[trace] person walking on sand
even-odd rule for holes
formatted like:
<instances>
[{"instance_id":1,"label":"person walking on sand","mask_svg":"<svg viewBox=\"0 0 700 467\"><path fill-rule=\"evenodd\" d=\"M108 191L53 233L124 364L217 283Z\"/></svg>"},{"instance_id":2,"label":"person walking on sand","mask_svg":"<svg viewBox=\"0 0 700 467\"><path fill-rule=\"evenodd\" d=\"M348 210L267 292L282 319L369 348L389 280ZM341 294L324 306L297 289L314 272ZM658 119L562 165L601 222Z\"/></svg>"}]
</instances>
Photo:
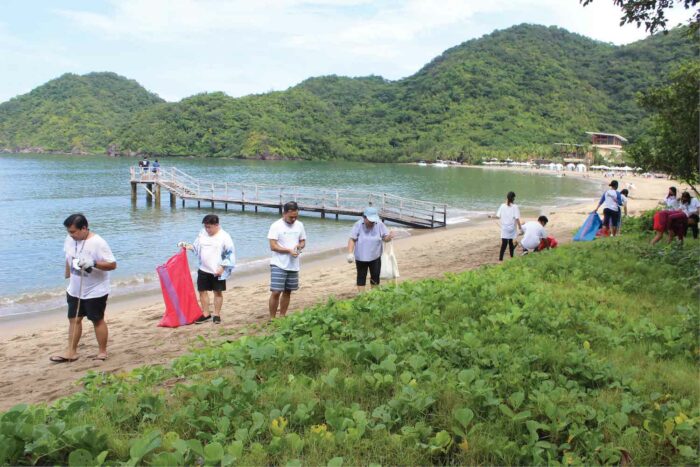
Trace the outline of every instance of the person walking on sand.
<instances>
[{"instance_id":1,"label":"person walking on sand","mask_svg":"<svg viewBox=\"0 0 700 467\"><path fill-rule=\"evenodd\" d=\"M510 258L514 257L515 245L514 241L517 237L518 231L522 230L519 207L514 202L516 196L514 192L510 191L507 194L505 203L501 204L497 211L496 216L500 219L501 227L501 246L499 256L499 261L503 261L505 251L507 246L509 247Z\"/></svg>"},{"instance_id":2,"label":"person walking on sand","mask_svg":"<svg viewBox=\"0 0 700 467\"><path fill-rule=\"evenodd\" d=\"M381 259L383 243L391 241L394 236L393 232L389 232L384 223L380 220L377 209L373 207L367 207L363 213L363 218L359 220L353 225L348 243L347 261L350 263L355 262L357 274L356 281L357 288L359 292L365 291L367 273L370 272L370 286L374 287L380 284Z\"/></svg>"},{"instance_id":3,"label":"person walking on sand","mask_svg":"<svg viewBox=\"0 0 700 467\"><path fill-rule=\"evenodd\" d=\"M194 251L198 258L199 264L197 275L197 289L199 293L200 303L203 314L194 323L201 324L211 319L214 324L221 324L221 311L223 303L223 293L226 289L226 281L221 279L224 269L222 263L226 259L230 260L231 264L235 264L235 248L231 236L221 228L218 215L208 214L202 220L203 228L199 233L193 244L179 243L178 246ZM213 319L210 309L209 291L213 292L213 300L214 304Z\"/></svg>"},{"instance_id":4,"label":"person walking on sand","mask_svg":"<svg viewBox=\"0 0 700 467\"><path fill-rule=\"evenodd\" d=\"M283 217L271 225L267 236L272 254L270 265L271 269L271 279L269 305L270 319L274 319L279 311L279 316L284 317L287 312L292 292L299 289L299 279L300 261L299 256L306 245L306 233L302 222L298 220L298 206L296 202L289 202L283 205Z\"/></svg>"},{"instance_id":5,"label":"person walking on sand","mask_svg":"<svg viewBox=\"0 0 700 467\"><path fill-rule=\"evenodd\" d=\"M65 276L69 281L66 293L68 308L68 317L69 323L67 348L62 354L50 356L50 361L56 363L74 362L78 359L77 351L82 332L82 319L85 317L92 322L98 344L98 354L92 359L103 361L107 359L108 328L104 318L107 301L110 290L110 271L116 269L117 265L115 258L107 242L99 235L90 231L87 218L83 214L77 213L71 215L64 220L63 224L67 231L67 236L64 242L65 264Z\"/></svg>"},{"instance_id":6,"label":"person walking on sand","mask_svg":"<svg viewBox=\"0 0 700 467\"><path fill-rule=\"evenodd\" d=\"M597 212L601 205L604 205L603 215L604 213L603 223L603 227L614 236L617 235L619 227L622 201L621 194L617 191L618 185L617 180L612 180L609 185L610 188L603 193L597 206L593 212Z\"/></svg>"}]
</instances>

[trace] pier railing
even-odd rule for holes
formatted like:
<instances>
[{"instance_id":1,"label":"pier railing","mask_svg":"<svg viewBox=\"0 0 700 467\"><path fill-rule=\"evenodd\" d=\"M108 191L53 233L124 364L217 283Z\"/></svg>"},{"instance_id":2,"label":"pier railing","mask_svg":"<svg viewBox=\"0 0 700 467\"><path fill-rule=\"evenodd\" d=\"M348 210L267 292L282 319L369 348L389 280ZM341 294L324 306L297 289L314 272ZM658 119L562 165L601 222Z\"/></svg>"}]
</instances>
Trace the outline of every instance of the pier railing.
<instances>
[{"instance_id":1,"label":"pier railing","mask_svg":"<svg viewBox=\"0 0 700 467\"><path fill-rule=\"evenodd\" d=\"M320 212L324 218L325 214L360 215L366 206L373 206L377 208L381 217L387 220L418 227L441 227L445 225L447 206L443 203L436 203L401 197L386 193L378 193L365 191L314 187L288 186L226 182L216 182L197 179L174 167L159 168L155 173L151 168L130 167L132 184L154 184L167 190L184 200L207 201L213 203L220 203L273 208L281 209L283 204L290 201L296 201L302 211Z\"/></svg>"}]
</instances>

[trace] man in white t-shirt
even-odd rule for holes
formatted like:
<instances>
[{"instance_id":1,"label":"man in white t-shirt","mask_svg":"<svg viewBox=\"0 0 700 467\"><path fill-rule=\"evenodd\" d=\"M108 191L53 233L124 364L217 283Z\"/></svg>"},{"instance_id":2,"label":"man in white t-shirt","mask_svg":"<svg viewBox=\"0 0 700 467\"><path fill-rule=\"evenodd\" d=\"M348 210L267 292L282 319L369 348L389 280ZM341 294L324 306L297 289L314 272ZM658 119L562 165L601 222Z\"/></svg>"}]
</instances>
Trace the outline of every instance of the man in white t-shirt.
<instances>
[{"instance_id":1,"label":"man in white t-shirt","mask_svg":"<svg viewBox=\"0 0 700 467\"><path fill-rule=\"evenodd\" d=\"M93 360L105 361L107 356L108 329L104 317L108 296L110 292L110 271L116 269L117 263L107 242L100 236L90 231L86 217L80 213L71 215L63 222L68 234L64 242L65 266L65 277L70 279L67 289L68 317L69 321L68 346L63 354L50 356L50 361L56 363L72 362L78 359L77 350L82 333L82 318L87 317L93 324L99 349Z\"/></svg>"},{"instance_id":2,"label":"man in white t-shirt","mask_svg":"<svg viewBox=\"0 0 700 467\"><path fill-rule=\"evenodd\" d=\"M548 218L545 216L539 216L538 220L525 223L522 227L524 234L521 242L524 252L534 251L535 252L549 247L549 243L547 238L547 234L544 228L548 222Z\"/></svg>"},{"instance_id":3,"label":"man in white t-shirt","mask_svg":"<svg viewBox=\"0 0 700 467\"><path fill-rule=\"evenodd\" d=\"M298 206L296 202L288 202L283 207L283 217L271 225L267 236L272 254L271 263L271 283L270 287L271 293L269 300L269 311L271 320L276 317L278 310L281 317L285 316L289 305L292 291L299 289L299 279L300 261L299 256L306 245L306 233L302 222L297 220L298 216Z\"/></svg>"},{"instance_id":4,"label":"man in white t-shirt","mask_svg":"<svg viewBox=\"0 0 700 467\"><path fill-rule=\"evenodd\" d=\"M192 245L181 243L179 245L195 252L198 256L199 264L197 279L197 288L203 315L196 320L194 324L201 324L212 318L209 308L210 304L209 297L209 291L213 292L214 299L213 324L221 324L221 311L223 303L223 293L226 289L226 281L221 278L224 272L223 260L228 260L228 264L235 264L235 249L233 241L229 234L220 227L219 216L212 214L208 214L202 220L203 228Z\"/></svg>"}]
</instances>

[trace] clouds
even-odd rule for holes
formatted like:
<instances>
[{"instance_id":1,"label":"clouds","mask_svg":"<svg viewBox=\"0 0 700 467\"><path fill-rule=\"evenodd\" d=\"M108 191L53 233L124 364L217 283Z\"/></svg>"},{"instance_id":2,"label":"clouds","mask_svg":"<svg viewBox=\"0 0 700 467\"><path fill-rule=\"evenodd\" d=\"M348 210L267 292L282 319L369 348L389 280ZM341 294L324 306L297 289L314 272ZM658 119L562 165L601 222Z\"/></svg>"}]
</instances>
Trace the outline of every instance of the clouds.
<instances>
[{"instance_id":1,"label":"clouds","mask_svg":"<svg viewBox=\"0 0 700 467\"><path fill-rule=\"evenodd\" d=\"M4 20L19 27L12 34L0 26L0 52L11 57L12 73L0 76L0 100L5 100L19 92L25 92L31 64L44 81L65 72L114 71L136 80L168 100L177 100L197 92L222 91L234 96L287 88L309 77L330 74L354 76L379 75L389 79L398 79L412 74L444 50L492 31L524 22L558 26L599 40L620 44L643 38L646 32L633 26L619 27L620 10L607 0L599 0L584 9L577 0L190 0L111 0L104 2L80 0L60 4L46 0L13 3ZM31 34L32 22L41 24L42 34Z\"/></svg>"}]
</instances>

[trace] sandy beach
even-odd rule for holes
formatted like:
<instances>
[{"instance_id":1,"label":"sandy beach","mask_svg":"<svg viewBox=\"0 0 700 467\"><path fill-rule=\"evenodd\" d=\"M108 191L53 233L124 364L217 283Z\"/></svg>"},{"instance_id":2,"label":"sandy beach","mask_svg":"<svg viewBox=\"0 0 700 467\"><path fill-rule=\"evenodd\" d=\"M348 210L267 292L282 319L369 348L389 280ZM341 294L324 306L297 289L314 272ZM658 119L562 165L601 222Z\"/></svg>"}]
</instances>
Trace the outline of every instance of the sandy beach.
<instances>
[{"instance_id":1,"label":"sandy beach","mask_svg":"<svg viewBox=\"0 0 700 467\"><path fill-rule=\"evenodd\" d=\"M67 340L67 320L64 313L32 319L20 319L2 324L0 348L0 389L3 394L0 411L19 403L49 402L79 390L79 379L88 371L123 372L138 366L153 364L166 364L195 345L197 335L209 339L231 339L243 333L253 332L251 326L263 324L269 319L267 308L269 280L266 273L256 273L244 278L229 281L224 297L221 325L206 324L186 326L174 329L156 327L165 309L160 295L139 297L108 305L106 317L110 332L109 357L106 361L95 361L90 358L98 352L91 323L85 320L78 361L64 364L50 363L49 356L62 352ZM395 250L401 273L401 281L436 277L497 262L500 243L499 224L494 218L434 231L413 231L411 237L395 240ZM301 289L292 295L290 314L332 297L347 298L355 295L355 267L345 261L345 255L339 250L322 258L302 263ZM600 182L599 189L587 203L543 211L551 220L546 230L561 243L569 242L573 234L596 204L600 195L610 179L597 174L589 174L588 178ZM665 195L669 186L674 185L682 191L680 184L667 180L625 176L620 182L620 189L632 182L628 212L632 215L654 207ZM583 174L567 173L567 177L583 177ZM496 199L494 205L494 211L503 200ZM489 168L484 170L508 170L501 168Z\"/></svg>"}]
</instances>

